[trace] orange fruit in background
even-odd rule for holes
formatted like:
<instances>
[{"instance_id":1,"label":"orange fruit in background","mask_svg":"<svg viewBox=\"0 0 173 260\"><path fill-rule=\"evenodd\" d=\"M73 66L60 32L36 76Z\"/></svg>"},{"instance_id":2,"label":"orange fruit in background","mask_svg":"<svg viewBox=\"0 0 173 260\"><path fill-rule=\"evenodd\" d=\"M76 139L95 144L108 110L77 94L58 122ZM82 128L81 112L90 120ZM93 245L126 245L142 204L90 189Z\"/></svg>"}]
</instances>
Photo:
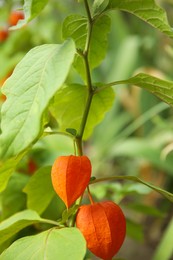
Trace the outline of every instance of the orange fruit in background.
<instances>
[{"instance_id":1,"label":"orange fruit in background","mask_svg":"<svg viewBox=\"0 0 173 260\"><path fill-rule=\"evenodd\" d=\"M18 22L19 20L23 20L24 18L24 12L22 11L18 11L14 10L13 12L12 10L9 16L9 21L8 22L10 26L15 26Z\"/></svg>"},{"instance_id":2,"label":"orange fruit in background","mask_svg":"<svg viewBox=\"0 0 173 260\"><path fill-rule=\"evenodd\" d=\"M58 195L64 202L65 203L67 208L69 207L82 195L86 188L90 180L91 174L91 163L88 157L86 156L77 156L71 155L69 156L61 156L56 159L52 167L51 174L51 176L53 187L55 191Z\"/></svg>"},{"instance_id":3,"label":"orange fruit in background","mask_svg":"<svg viewBox=\"0 0 173 260\"><path fill-rule=\"evenodd\" d=\"M3 42L8 38L9 34L8 29L4 27L5 28L0 28L0 43Z\"/></svg>"},{"instance_id":4,"label":"orange fruit in background","mask_svg":"<svg viewBox=\"0 0 173 260\"><path fill-rule=\"evenodd\" d=\"M2 87L6 80L10 77L13 72L13 70L10 70L12 71L8 72L6 76L0 79L0 87ZM0 93L0 99L3 103L6 99L6 96L4 94Z\"/></svg>"},{"instance_id":5,"label":"orange fruit in background","mask_svg":"<svg viewBox=\"0 0 173 260\"><path fill-rule=\"evenodd\" d=\"M106 201L104 202L96 203L89 205L82 205L79 209L76 218L76 224L77 228L79 228L86 240L88 249L94 254L102 259L107 260L111 260L114 255L118 252L122 245L125 238L126 230L126 222L125 217L121 209L118 205L111 201Z\"/></svg>"}]
</instances>

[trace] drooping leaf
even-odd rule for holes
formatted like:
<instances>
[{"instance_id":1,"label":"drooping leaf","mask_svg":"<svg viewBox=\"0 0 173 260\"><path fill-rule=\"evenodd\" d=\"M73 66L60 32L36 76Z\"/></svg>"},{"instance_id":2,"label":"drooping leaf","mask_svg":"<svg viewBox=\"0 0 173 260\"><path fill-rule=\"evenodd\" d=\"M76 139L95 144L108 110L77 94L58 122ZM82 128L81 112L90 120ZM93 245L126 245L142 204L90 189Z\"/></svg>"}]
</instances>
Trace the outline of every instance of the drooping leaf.
<instances>
[{"instance_id":1,"label":"drooping leaf","mask_svg":"<svg viewBox=\"0 0 173 260\"><path fill-rule=\"evenodd\" d=\"M25 210L17 213L5 220L0 223L0 244L1 244L7 240L15 234L24 228L35 223L41 222L42 220L37 213L31 210Z\"/></svg>"},{"instance_id":2,"label":"drooping leaf","mask_svg":"<svg viewBox=\"0 0 173 260\"><path fill-rule=\"evenodd\" d=\"M3 93L8 97L2 108L2 118L1 125L2 133L0 137L1 148L0 153L0 158L8 158L16 155L23 151L34 143L42 133L44 121L44 113L49 103L53 96L65 80L74 57L75 50L74 41L70 40L61 45L53 44L48 44L36 47L29 51L19 64L16 67L11 77L6 82L3 87Z\"/></svg>"},{"instance_id":3,"label":"drooping leaf","mask_svg":"<svg viewBox=\"0 0 173 260\"><path fill-rule=\"evenodd\" d=\"M132 84L140 87L147 90L152 93L158 97L162 100L170 105L173 105L173 94L172 96L173 90L173 82L171 81L160 79L153 76L142 73L140 73L135 76L129 79L124 81L124 84Z\"/></svg>"},{"instance_id":4,"label":"drooping leaf","mask_svg":"<svg viewBox=\"0 0 173 260\"><path fill-rule=\"evenodd\" d=\"M133 14L151 25L159 30L172 38L173 38L173 31L168 22L168 20L165 11L160 7L156 4L154 0L137 0L139 1L133 0L125 0L121 1L117 0L110 0L108 7L107 5L107 10L114 10L114 9L126 11Z\"/></svg>"},{"instance_id":5,"label":"drooping leaf","mask_svg":"<svg viewBox=\"0 0 173 260\"><path fill-rule=\"evenodd\" d=\"M60 130L65 132L67 128L72 128L77 130L78 133L80 126L86 102L87 96L87 90L86 86L81 85L77 84L76 85L72 85L66 86L60 89L55 96L54 103L52 107L52 111L58 122L60 127ZM94 127L102 120L105 114L111 107L113 103L114 99L114 93L112 89L106 89L99 92L94 95L86 126L84 134L84 139L86 139L90 136L92 132Z\"/></svg>"},{"instance_id":6,"label":"drooping leaf","mask_svg":"<svg viewBox=\"0 0 173 260\"><path fill-rule=\"evenodd\" d=\"M5 251L0 255L0 260L14 260L14 255L16 260L21 260L25 259L27 260L31 259L36 260L41 260L45 259L50 260L58 259L65 260L69 260L73 259L78 260L84 259L85 254L86 250L86 244L85 240L80 232L77 228L68 228L58 229L54 228L33 236L25 237L20 239L16 241Z\"/></svg>"},{"instance_id":7,"label":"drooping leaf","mask_svg":"<svg viewBox=\"0 0 173 260\"><path fill-rule=\"evenodd\" d=\"M88 57L91 70L99 65L104 58L105 58L107 47L107 34L109 33L110 29L110 18L106 15L100 17L95 21L92 32L91 37L89 52L89 57ZM65 38L69 38L69 37L73 38L76 44L76 47L82 51L84 51L86 43L87 37L88 26L87 25L87 18L80 15L69 15L65 20L63 26L63 37ZM82 57L78 54L75 59L74 65L77 70L81 75L84 79L85 77L85 69Z\"/></svg>"},{"instance_id":8,"label":"drooping leaf","mask_svg":"<svg viewBox=\"0 0 173 260\"><path fill-rule=\"evenodd\" d=\"M22 27L28 23L28 22L32 20L37 16L40 14L40 13L44 8L47 5L48 1L49 0L24 0L24 5L23 7L25 19L19 20L19 23L15 26L11 27L11 29L18 29Z\"/></svg>"},{"instance_id":9,"label":"drooping leaf","mask_svg":"<svg viewBox=\"0 0 173 260\"><path fill-rule=\"evenodd\" d=\"M40 169L30 178L30 179L23 191L27 194L27 207L30 209L34 210L38 213L41 214L47 207L53 198L53 197L55 194L55 193L52 186L50 174L51 170L51 167L45 167Z\"/></svg>"}]
</instances>

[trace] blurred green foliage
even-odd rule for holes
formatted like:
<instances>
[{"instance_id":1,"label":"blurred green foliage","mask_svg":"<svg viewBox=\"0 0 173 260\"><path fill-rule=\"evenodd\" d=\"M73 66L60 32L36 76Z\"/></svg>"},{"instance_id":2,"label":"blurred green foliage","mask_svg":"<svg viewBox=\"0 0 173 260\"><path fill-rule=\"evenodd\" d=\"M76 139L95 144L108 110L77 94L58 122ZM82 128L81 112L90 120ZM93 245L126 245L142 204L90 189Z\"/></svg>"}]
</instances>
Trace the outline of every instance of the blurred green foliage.
<instances>
[{"instance_id":1,"label":"blurred green foliage","mask_svg":"<svg viewBox=\"0 0 173 260\"><path fill-rule=\"evenodd\" d=\"M85 151L90 156L93 166L93 175L97 177L104 177L118 175L133 175L141 178L172 193L173 190L173 110L153 95L136 87L123 85L115 87L116 99L112 110L106 116L104 120L95 130L90 140L85 143ZM137 72L144 72L161 78L173 80L173 42L167 37L132 15L117 11L111 14L112 26L109 35L108 50L106 58L99 68L94 70L93 77L96 82L107 82L129 78ZM139 252L138 245L146 245L149 252L148 259L152 259L155 249L158 248L153 260L168 260L171 255L171 249L165 246L172 238L171 218L172 214L172 204L141 184L134 184L126 181L120 182L115 183L96 184L91 190L96 200L110 199L118 203L123 202L122 206L128 218L127 230L129 237L136 241L133 245L133 251L129 256L128 241L123 246L118 256L131 260ZM0 81L10 73L16 65L31 48L44 43L60 43L63 39L61 32L62 22L68 14L75 13L85 14L80 4L76 1L51 0L39 17L20 30L11 31L8 39L0 45ZM67 137L51 136L43 137L20 163L16 172L11 178L6 190L0 196L0 216L1 220L26 207L26 195L22 190L33 173L29 165L32 160L36 169L52 164L55 158L59 155L73 153L73 145ZM8 26L8 17L11 10L22 7L22 1L7 1L0 1L0 26ZM58 199L54 199L45 211L42 216L49 214L49 218L55 219L59 213L58 207L62 209L63 205ZM173 26L173 6L172 1L159 1L167 11L170 24ZM81 83L81 79L74 70L68 77L75 82ZM25 229L23 234L33 233L44 227L36 226L31 230ZM54 210L55 204L57 208L56 217ZM162 250L162 258L157 257ZM162 234L166 231L162 242ZM52 125L55 123L52 117ZM140 260L144 259L141 254ZM87 201L88 197L83 199Z\"/></svg>"}]
</instances>

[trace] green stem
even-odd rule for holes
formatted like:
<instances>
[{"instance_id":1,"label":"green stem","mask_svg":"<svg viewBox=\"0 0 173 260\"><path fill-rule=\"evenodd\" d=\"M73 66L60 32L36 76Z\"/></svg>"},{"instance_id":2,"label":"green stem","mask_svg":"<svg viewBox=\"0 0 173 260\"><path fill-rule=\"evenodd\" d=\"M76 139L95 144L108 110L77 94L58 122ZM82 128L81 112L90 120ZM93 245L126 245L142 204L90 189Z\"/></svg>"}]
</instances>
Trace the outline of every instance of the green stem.
<instances>
[{"instance_id":1,"label":"green stem","mask_svg":"<svg viewBox=\"0 0 173 260\"><path fill-rule=\"evenodd\" d=\"M42 220L45 224L46 223L54 225L59 226L59 223L55 221L47 219L42 218Z\"/></svg>"},{"instance_id":2,"label":"green stem","mask_svg":"<svg viewBox=\"0 0 173 260\"><path fill-rule=\"evenodd\" d=\"M88 55L89 57L89 51L91 39L93 24L93 22L89 6L87 0L84 0L84 2L88 19L88 30L85 48L83 52L81 55L84 61L86 74L86 80L88 92L88 95L84 112L80 127L79 132L76 138L76 143L78 150L78 154L81 155L83 154L82 144L82 140L84 132L88 117L94 93L92 83L91 74L90 69Z\"/></svg>"},{"instance_id":3,"label":"green stem","mask_svg":"<svg viewBox=\"0 0 173 260\"><path fill-rule=\"evenodd\" d=\"M43 135L45 136L50 135L55 135L53 134L58 135L62 135L70 138L74 138L75 137L70 134L62 132L56 131L44 131Z\"/></svg>"},{"instance_id":4,"label":"green stem","mask_svg":"<svg viewBox=\"0 0 173 260\"><path fill-rule=\"evenodd\" d=\"M96 93L100 92L105 89L113 86L123 84L127 84L128 83L127 80L120 80L122 81L117 81L106 84L103 85L105 86L100 86L100 87L95 89L94 93Z\"/></svg>"},{"instance_id":5,"label":"green stem","mask_svg":"<svg viewBox=\"0 0 173 260\"><path fill-rule=\"evenodd\" d=\"M92 22L92 18L90 10L88 3L88 1L86 0L84 0L85 7L87 14L89 23L91 24Z\"/></svg>"},{"instance_id":6,"label":"green stem","mask_svg":"<svg viewBox=\"0 0 173 260\"><path fill-rule=\"evenodd\" d=\"M88 93L88 96L85 109L82 120L79 132L79 135L78 136L82 139L84 132L88 117L91 104L93 96L93 93Z\"/></svg>"},{"instance_id":7,"label":"green stem","mask_svg":"<svg viewBox=\"0 0 173 260\"><path fill-rule=\"evenodd\" d=\"M89 186L87 186L87 188L89 199L91 204L94 204L94 201L91 194Z\"/></svg>"}]
</instances>

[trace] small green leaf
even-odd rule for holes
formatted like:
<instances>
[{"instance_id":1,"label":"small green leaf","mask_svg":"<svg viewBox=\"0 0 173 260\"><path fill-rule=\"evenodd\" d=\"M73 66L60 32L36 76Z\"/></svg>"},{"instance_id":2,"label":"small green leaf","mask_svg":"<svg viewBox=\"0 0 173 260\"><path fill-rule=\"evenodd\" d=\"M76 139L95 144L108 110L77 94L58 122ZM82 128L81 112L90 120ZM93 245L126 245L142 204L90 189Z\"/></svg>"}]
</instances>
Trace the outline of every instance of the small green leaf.
<instances>
[{"instance_id":1,"label":"small green leaf","mask_svg":"<svg viewBox=\"0 0 173 260\"><path fill-rule=\"evenodd\" d=\"M64 21L62 31L63 36L65 39L71 37L75 41L76 47L76 48L84 50L87 34L87 18L83 16L76 14L75 14L67 17Z\"/></svg>"},{"instance_id":2,"label":"small green leaf","mask_svg":"<svg viewBox=\"0 0 173 260\"><path fill-rule=\"evenodd\" d=\"M66 79L68 73L75 54L75 47L73 41L70 40L61 45L53 44L48 44L36 47L27 53L20 63L16 67L11 77L6 82L3 88L3 92L7 97L7 99L2 106L2 116L1 125L2 133L0 137L1 148L0 153L0 158L8 158L17 155L32 145L39 138L43 131L44 125L44 114L51 99Z\"/></svg>"},{"instance_id":3,"label":"small green leaf","mask_svg":"<svg viewBox=\"0 0 173 260\"><path fill-rule=\"evenodd\" d=\"M92 5L93 14L95 15L99 14L103 12L107 6L109 2L109 0L94 0L93 7Z\"/></svg>"},{"instance_id":4,"label":"small green leaf","mask_svg":"<svg viewBox=\"0 0 173 260\"><path fill-rule=\"evenodd\" d=\"M67 128L66 131L67 132L74 136L78 135L77 134L77 130L72 128Z\"/></svg>"},{"instance_id":5,"label":"small green leaf","mask_svg":"<svg viewBox=\"0 0 173 260\"><path fill-rule=\"evenodd\" d=\"M74 206L68 209L65 209L62 214L62 218L60 222L61 223L65 223L71 216L75 215L77 211L80 206L81 205L74 205Z\"/></svg>"},{"instance_id":6,"label":"small green leaf","mask_svg":"<svg viewBox=\"0 0 173 260\"><path fill-rule=\"evenodd\" d=\"M86 102L87 96L87 90L86 86L81 85L77 84L72 84L74 85L65 86L58 91L55 97L54 102L51 108L52 113L56 118L58 122L60 127L60 131L65 132L67 128L73 128L79 131L80 126ZM105 114L112 106L114 99L114 93L112 89L105 89L105 90L98 92L94 95L86 126L84 134L84 139L87 139L92 133L93 129L103 118Z\"/></svg>"},{"instance_id":7,"label":"small green leaf","mask_svg":"<svg viewBox=\"0 0 173 260\"><path fill-rule=\"evenodd\" d=\"M156 4L154 0L137 0L139 1L133 0L125 0L121 1L117 0L110 0L108 7L107 5L107 10L112 10L116 9L126 11L135 15L159 30L172 38L173 38L173 31L168 22L168 20L165 12L162 8L157 5Z\"/></svg>"},{"instance_id":8,"label":"small green leaf","mask_svg":"<svg viewBox=\"0 0 173 260\"><path fill-rule=\"evenodd\" d=\"M38 170L30 179L29 181L23 190L27 195L27 207L30 209L34 210L39 214L41 214L47 207L53 198L53 197L55 194L55 193L53 189L51 181L51 177L50 173L52 168L47 166Z\"/></svg>"},{"instance_id":9,"label":"small green leaf","mask_svg":"<svg viewBox=\"0 0 173 260\"><path fill-rule=\"evenodd\" d=\"M18 24L17 25L10 28L10 29L15 30L13 29L18 29L22 27L28 23L28 22L32 20L37 16L39 15L39 14L44 8L47 5L48 1L49 0L24 0L24 5L23 7L24 11L25 19L19 20Z\"/></svg>"},{"instance_id":10,"label":"small green leaf","mask_svg":"<svg viewBox=\"0 0 173 260\"><path fill-rule=\"evenodd\" d=\"M92 32L88 58L89 60L90 68L91 70L99 65L104 58L105 58L107 47L107 36L110 30L110 18L105 15L100 17L95 21ZM72 37L76 44L76 47L81 50L79 51L84 51L87 37L87 18L80 15L69 15L65 20L63 26L63 37L66 38ZM83 61L83 58L79 55L77 55L75 59L74 65L77 70L81 75L84 79L85 77L85 69Z\"/></svg>"},{"instance_id":11,"label":"small green leaf","mask_svg":"<svg viewBox=\"0 0 173 260\"><path fill-rule=\"evenodd\" d=\"M42 220L36 212L29 210L24 210L24 211L17 213L14 215L5 220L0 223L0 244L1 244L17 233L24 228L35 223L41 222Z\"/></svg>"},{"instance_id":12,"label":"small green leaf","mask_svg":"<svg viewBox=\"0 0 173 260\"><path fill-rule=\"evenodd\" d=\"M54 228L33 236L25 237L20 239L16 241L6 250L0 255L0 260L14 260L14 255L16 260L21 260L25 259L27 260L31 259L36 260L44 260L42 259L52 260L56 259L63 260L73 260L71 259L80 260L84 258L86 251L86 244L85 240L80 232L77 228L66 228L58 229Z\"/></svg>"},{"instance_id":13,"label":"small green leaf","mask_svg":"<svg viewBox=\"0 0 173 260\"><path fill-rule=\"evenodd\" d=\"M95 179L96 181L96 177L94 176L93 176L90 178L90 182L94 181Z\"/></svg>"}]
</instances>

